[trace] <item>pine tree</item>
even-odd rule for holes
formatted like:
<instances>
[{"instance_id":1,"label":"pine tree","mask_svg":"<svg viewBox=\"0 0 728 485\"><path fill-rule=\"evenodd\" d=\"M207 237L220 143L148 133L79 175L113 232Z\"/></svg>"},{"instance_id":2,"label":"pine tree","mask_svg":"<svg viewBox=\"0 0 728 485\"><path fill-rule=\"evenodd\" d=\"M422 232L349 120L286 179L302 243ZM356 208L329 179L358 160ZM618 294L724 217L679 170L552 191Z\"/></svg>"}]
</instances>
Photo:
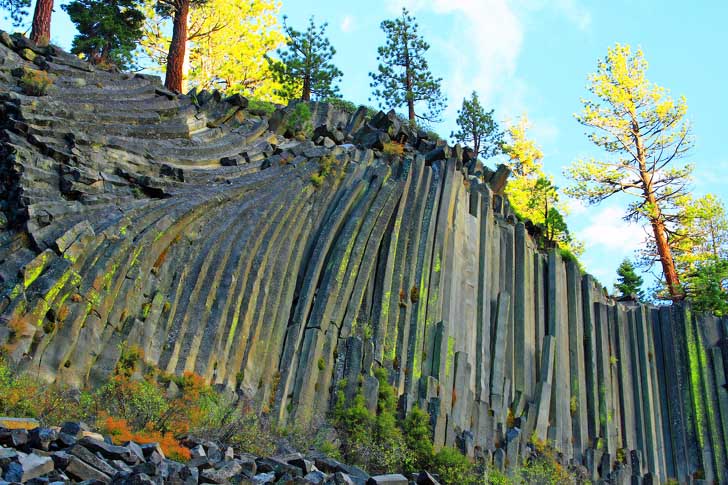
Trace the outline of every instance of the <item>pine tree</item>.
<instances>
[{"instance_id":1,"label":"pine tree","mask_svg":"<svg viewBox=\"0 0 728 485\"><path fill-rule=\"evenodd\" d=\"M588 138L608 154L610 159L577 161L565 173L575 183L565 191L569 195L593 203L598 203L616 194L626 194L634 198L625 215L627 220L641 220L649 225L671 299L681 299L683 295L670 244L669 222L676 200L685 193L692 167L674 164L692 147L689 124L684 119L687 109L685 98L673 100L666 89L650 82L646 77L647 64L640 49L633 52L629 46L617 44L598 65L597 71L589 77L590 85L589 89L595 98L583 100L584 108L577 118L580 123L594 130Z\"/></svg>"},{"instance_id":2,"label":"pine tree","mask_svg":"<svg viewBox=\"0 0 728 485\"><path fill-rule=\"evenodd\" d=\"M50 40L50 30L52 13L54 4L54 0L36 0L32 23L32 27L30 39L38 45L47 45ZM0 0L0 8L6 10L10 19L15 27L20 26L27 13L26 9L30 6L30 0Z\"/></svg>"},{"instance_id":3,"label":"pine tree","mask_svg":"<svg viewBox=\"0 0 728 485\"><path fill-rule=\"evenodd\" d=\"M451 135L456 141L472 145L475 159L480 155L484 158L490 158L502 152L502 141L503 135L493 117L494 110L486 111L480 103L477 93L473 90L470 99L463 100L462 108L458 111L457 124L459 128L458 132Z\"/></svg>"},{"instance_id":4,"label":"pine tree","mask_svg":"<svg viewBox=\"0 0 728 485\"><path fill-rule=\"evenodd\" d=\"M447 100L441 92L441 78L434 78L430 71L425 55L430 47L418 33L416 19L403 7L401 17L391 20L385 20L380 25L386 36L386 44L379 47L377 60L380 61L376 73L369 73L372 80L373 95L378 98L384 107L395 108L407 105L409 122L414 124L418 119L427 122L437 122ZM421 102L426 102L427 110L424 114L416 113L416 105Z\"/></svg>"},{"instance_id":5,"label":"pine tree","mask_svg":"<svg viewBox=\"0 0 728 485\"><path fill-rule=\"evenodd\" d=\"M138 2L134 0L75 0L62 7L76 26L78 33L73 41L72 50L73 54L82 54L93 63L103 65L113 64L121 69L129 69L132 59L132 53L136 48L136 43L141 38L144 15L138 8Z\"/></svg>"},{"instance_id":6,"label":"pine tree","mask_svg":"<svg viewBox=\"0 0 728 485\"><path fill-rule=\"evenodd\" d=\"M635 294L640 302L644 299L644 293L641 288L643 284L643 278L636 273L635 268L631 261L625 258L618 268L617 270L618 278L618 283L615 284L615 288L620 292L622 297L629 297Z\"/></svg>"},{"instance_id":7,"label":"pine tree","mask_svg":"<svg viewBox=\"0 0 728 485\"><path fill-rule=\"evenodd\" d=\"M342 75L341 71L333 64L332 59L336 52L326 36L327 22L317 27L312 16L306 31L301 32L288 25L284 16L284 32L287 37L286 49L280 49L276 52L280 60L269 60L274 77L282 86L279 95L287 99L292 99L300 96L300 100L307 101L313 99L324 99L332 97L339 97L338 88L335 84Z\"/></svg>"},{"instance_id":8,"label":"pine tree","mask_svg":"<svg viewBox=\"0 0 728 485\"><path fill-rule=\"evenodd\" d=\"M50 42L51 28L51 21L54 4L54 0L36 0L36 4L33 19L30 39L38 45L46 45Z\"/></svg>"},{"instance_id":9,"label":"pine tree","mask_svg":"<svg viewBox=\"0 0 728 485\"><path fill-rule=\"evenodd\" d=\"M186 53L186 46L188 39L188 24L190 8L194 6L205 4L208 0L158 0L156 5L157 13L163 16L173 18L173 23L172 36L167 57L167 61L165 81L165 88L181 93L184 80L184 61Z\"/></svg>"}]
</instances>

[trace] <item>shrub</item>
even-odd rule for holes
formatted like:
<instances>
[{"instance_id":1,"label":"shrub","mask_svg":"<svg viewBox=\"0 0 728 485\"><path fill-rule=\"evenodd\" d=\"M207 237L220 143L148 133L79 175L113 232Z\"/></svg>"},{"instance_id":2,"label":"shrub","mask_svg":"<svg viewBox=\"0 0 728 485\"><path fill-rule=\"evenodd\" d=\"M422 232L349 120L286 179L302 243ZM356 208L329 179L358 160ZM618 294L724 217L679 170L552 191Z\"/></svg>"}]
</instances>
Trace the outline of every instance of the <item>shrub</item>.
<instances>
[{"instance_id":1,"label":"shrub","mask_svg":"<svg viewBox=\"0 0 728 485\"><path fill-rule=\"evenodd\" d=\"M100 428L104 433L109 435L116 444L122 444L128 441L133 441L139 444L154 443L159 443L165 455L174 460L181 461L186 461L190 459L191 455L189 449L181 445L175 438L171 432L163 433L155 429L151 424L139 431L133 431L126 420L122 418L115 418L102 413L98 424Z\"/></svg>"},{"instance_id":2,"label":"shrub","mask_svg":"<svg viewBox=\"0 0 728 485\"><path fill-rule=\"evenodd\" d=\"M404 154L404 144L399 143L395 142L388 142L384 144L382 152L390 158L398 157L402 157Z\"/></svg>"},{"instance_id":3,"label":"shrub","mask_svg":"<svg viewBox=\"0 0 728 485\"><path fill-rule=\"evenodd\" d=\"M330 97L323 101L331 105L335 108L348 113L353 114L358 108L358 106L352 102L339 98Z\"/></svg>"},{"instance_id":4,"label":"shrub","mask_svg":"<svg viewBox=\"0 0 728 485\"><path fill-rule=\"evenodd\" d=\"M324 178L321 174L317 173L311 175L310 179L313 185L317 188L321 187L323 184Z\"/></svg>"},{"instance_id":5,"label":"shrub","mask_svg":"<svg viewBox=\"0 0 728 485\"><path fill-rule=\"evenodd\" d=\"M428 413L416 406L415 406L403 422L403 429L406 442L408 446L413 452L415 469L411 470L412 472L422 470L427 468L433 457L434 450L431 440L430 417Z\"/></svg>"},{"instance_id":6,"label":"shrub","mask_svg":"<svg viewBox=\"0 0 728 485\"><path fill-rule=\"evenodd\" d=\"M433 471L440 476L444 484L452 485L453 484L465 484L475 481L475 471L473 465L466 456L465 456L456 449L449 447L443 447L439 452L434 455L431 466Z\"/></svg>"},{"instance_id":7,"label":"shrub","mask_svg":"<svg viewBox=\"0 0 728 485\"><path fill-rule=\"evenodd\" d=\"M308 104L304 102L300 102L295 105L293 110L289 115L286 125L287 132L289 132L296 138L302 141L312 137L313 133L312 115Z\"/></svg>"},{"instance_id":8,"label":"shrub","mask_svg":"<svg viewBox=\"0 0 728 485\"><path fill-rule=\"evenodd\" d=\"M19 81L19 85L21 88L23 93L29 96L45 96L53 83L47 72L40 70L33 70L27 69Z\"/></svg>"},{"instance_id":9,"label":"shrub","mask_svg":"<svg viewBox=\"0 0 728 485\"><path fill-rule=\"evenodd\" d=\"M87 419L88 400L88 393L81 393L80 396L61 386L45 383L28 375L18 375L15 370L1 354L0 357L0 415L33 418L38 419L42 425L51 425L74 419L83 420Z\"/></svg>"},{"instance_id":10,"label":"shrub","mask_svg":"<svg viewBox=\"0 0 728 485\"><path fill-rule=\"evenodd\" d=\"M251 113L259 115L264 115L269 116L273 114L277 108L276 107L275 103L259 99L254 98L250 98L247 109Z\"/></svg>"}]
</instances>

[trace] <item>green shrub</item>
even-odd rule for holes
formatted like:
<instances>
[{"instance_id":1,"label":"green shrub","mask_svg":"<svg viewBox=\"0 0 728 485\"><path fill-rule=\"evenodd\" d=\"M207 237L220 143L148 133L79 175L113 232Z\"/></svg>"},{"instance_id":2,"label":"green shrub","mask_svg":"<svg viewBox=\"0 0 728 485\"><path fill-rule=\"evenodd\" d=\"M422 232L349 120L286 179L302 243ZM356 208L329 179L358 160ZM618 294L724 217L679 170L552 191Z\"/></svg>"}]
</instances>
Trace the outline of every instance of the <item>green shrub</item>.
<instances>
[{"instance_id":1,"label":"green shrub","mask_svg":"<svg viewBox=\"0 0 728 485\"><path fill-rule=\"evenodd\" d=\"M312 115L308 103L300 102L295 105L293 110L289 115L286 125L286 129L296 138L300 140L311 139L313 132Z\"/></svg>"},{"instance_id":2,"label":"green shrub","mask_svg":"<svg viewBox=\"0 0 728 485\"><path fill-rule=\"evenodd\" d=\"M416 406L415 406L403 422L403 430L406 442L408 446L413 452L415 469L411 472L422 470L427 468L433 457L434 450L431 440L430 417L428 413Z\"/></svg>"},{"instance_id":3,"label":"green shrub","mask_svg":"<svg viewBox=\"0 0 728 485\"><path fill-rule=\"evenodd\" d=\"M330 97L323 101L331 105L335 108L346 112L352 115L359 108L355 103L339 98Z\"/></svg>"},{"instance_id":4,"label":"green shrub","mask_svg":"<svg viewBox=\"0 0 728 485\"><path fill-rule=\"evenodd\" d=\"M277 110L275 103L259 99L254 98L250 98L248 104L247 110L253 114L270 116Z\"/></svg>"},{"instance_id":5,"label":"green shrub","mask_svg":"<svg viewBox=\"0 0 728 485\"><path fill-rule=\"evenodd\" d=\"M52 86L53 82L46 71L26 69L23 75L19 81L19 85L24 93L29 96L45 96L47 93L49 88Z\"/></svg>"},{"instance_id":6,"label":"green shrub","mask_svg":"<svg viewBox=\"0 0 728 485\"><path fill-rule=\"evenodd\" d=\"M447 485L462 484L473 483L476 479L476 475L474 466L467 457L454 448L448 447L443 447L439 452L434 455L431 465L433 471L440 476L441 482Z\"/></svg>"},{"instance_id":7,"label":"green shrub","mask_svg":"<svg viewBox=\"0 0 728 485\"><path fill-rule=\"evenodd\" d=\"M321 187L323 185L324 177L321 175L317 173L311 175L310 179L313 185L317 188Z\"/></svg>"}]
</instances>

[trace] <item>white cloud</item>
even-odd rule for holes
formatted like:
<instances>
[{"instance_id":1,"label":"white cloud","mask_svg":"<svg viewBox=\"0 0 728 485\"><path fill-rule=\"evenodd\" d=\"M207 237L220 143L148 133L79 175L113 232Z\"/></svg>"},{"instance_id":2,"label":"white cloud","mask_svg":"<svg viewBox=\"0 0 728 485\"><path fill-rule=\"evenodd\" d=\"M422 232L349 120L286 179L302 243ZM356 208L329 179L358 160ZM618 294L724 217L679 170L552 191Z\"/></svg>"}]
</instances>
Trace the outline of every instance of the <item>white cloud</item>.
<instances>
[{"instance_id":1,"label":"white cloud","mask_svg":"<svg viewBox=\"0 0 728 485\"><path fill-rule=\"evenodd\" d=\"M623 221L624 209L616 206L607 206L589 216L589 225L577 232L579 239L583 240L587 249L604 249L621 257L631 254L635 250L641 247L646 235L642 226L637 224Z\"/></svg>"},{"instance_id":2,"label":"white cloud","mask_svg":"<svg viewBox=\"0 0 728 485\"><path fill-rule=\"evenodd\" d=\"M353 16L349 15L345 15L342 20L340 26L341 30L346 33L352 32L355 28L355 19Z\"/></svg>"}]
</instances>

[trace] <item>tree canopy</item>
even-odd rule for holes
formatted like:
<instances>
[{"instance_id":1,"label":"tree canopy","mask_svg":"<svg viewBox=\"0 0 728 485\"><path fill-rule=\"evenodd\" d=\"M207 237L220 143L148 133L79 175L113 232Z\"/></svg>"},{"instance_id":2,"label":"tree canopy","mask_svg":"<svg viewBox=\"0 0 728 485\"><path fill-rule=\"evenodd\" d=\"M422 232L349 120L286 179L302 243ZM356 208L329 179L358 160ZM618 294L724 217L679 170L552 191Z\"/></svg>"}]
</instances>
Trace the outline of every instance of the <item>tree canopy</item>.
<instances>
[{"instance_id":1,"label":"tree canopy","mask_svg":"<svg viewBox=\"0 0 728 485\"><path fill-rule=\"evenodd\" d=\"M457 123L459 130L451 135L455 140L472 146L475 157L490 158L502 152L502 146L503 132L501 132L497 123L493 118L494 110L486 111L481 104L477 94L474 90L469 99L464 99L461 108L458 112Z\"/></svg>"},{"instance_id":2,"label":"tree canopy","mask_svg":"<svg viewBox=\"0 0 728 485\"><path fill-rule=\"evenodd\" d=\"M620 296L627 297L636 296L640 301L644 299L644 291L642 290L643 278L636 273L635 267L629 259L625 258L617 269L618 279L615 288L620 292Z\"/></svg>"},{"instance_id":3,"label":"tree canopy","mask_svg":"<svg viewBox=\"0 0 728 485\"><path fill-rule=\"evenodd\" d=\"M142 34L142 28L144 21L144 13L138 9L138 0L75 0L61 7L68 13L71 20L76 26L78 33L73 40L72 53L82 55L92 63L104 65L112 64L122 69L128 69L132 62L132 55Z\"/></svg>"},{"instance_id":4,"label":"tree canopy","mask_svg":"<svg viewBox=\"0 0 728 485\"><path fill-rule=\"evenodd\" d=\"M408 119L412 124L418 121L431 122L439 121L441 113L445 107L446 99L441 90L441 78L435 78L431 72L425 55L431 46L418 34L418 25L407 9L403 7L401 17L383 21L380 25L386 36L386 43L377 50L379 63L377 71L369 74L372 80L370 85L373 89L373 94L385 108L397 108L404 105L408 108ZM425 112L417 112L418 103L424 103L427 108Z\"/></svg>"},{"instance_id":5,"label":"tree canopy","mask_svg":"<svg viewBox=\"0 0 728 485\"><path fill-rule=\"evenodd\" d=\"M292 99L299 98L307 102L313 99L319 100L334 97L339 97L337 82L343 73L333 64L333 57L336 51L329 41L326 35L327 22L316 26L313 16L309 18L309 23L306 31L298 31L286 23L286 19L284 15L284 32L287 38L285 49L277 50L278 60L268 58L275 80L282 86L277 94L286 99Z\"/></svg>"},{"instance_id":6,"label":"tree canopy","mask_svg":"<svg viewBox=\"0 0 728 485\"><path fill-rule=\"evenodd\" d=\"M202 89L222 89L228 92L238 92L261 99L279 102L284 101L274 94L280 85L274 81L265 55L279 46L284 40L277 17L281 5L274 0L209 0L205 3L192 4L190 8L187 35L189 50L187 70L183 75L186 86ZM171 41L169 34L169 17L159 13L157 0L146 0L144 6L146 16L143 35L140 45L143 58L138 62L160 66L162 71L166 65Z\"/></svg>"}]
</instances>

